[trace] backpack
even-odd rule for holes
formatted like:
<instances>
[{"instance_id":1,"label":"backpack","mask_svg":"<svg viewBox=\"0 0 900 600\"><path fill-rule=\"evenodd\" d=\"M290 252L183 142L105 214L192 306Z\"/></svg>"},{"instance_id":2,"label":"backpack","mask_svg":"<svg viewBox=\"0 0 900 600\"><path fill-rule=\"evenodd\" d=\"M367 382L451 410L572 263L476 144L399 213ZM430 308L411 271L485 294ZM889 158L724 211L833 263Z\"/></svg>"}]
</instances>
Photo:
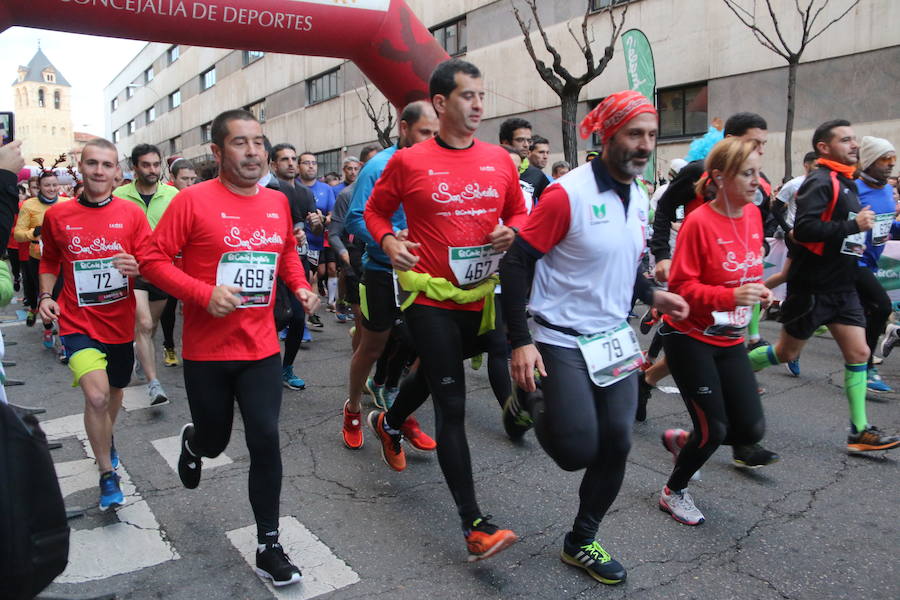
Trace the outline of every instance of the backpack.
<instances>
[{"instance_id":1,"label":"backpack","mask_svg":"<svg viewBox=\"0 0 900 600\"><path fill-rule=\"evenodd\" d=\"M292 294L286 283L280 277L277 280L276 292L273 311L276 331L280 331L288 326L293 318Z\"/></svg>"},{"instance_id":2,"label":"backpack","mask_svg":"<svg viewBox=\"0 0 900 600\"><path fill-rule=\"evenodd\" d=\"M829 204L820 216L822 222L830 222L838 200L840 187L838 180L838 174L834 171L830 171L830 179L832 187L832 198ZM798 244L804 247L814 254L821 256L824 254L825 242L802 242L793 240Z\"/></svg>"},{"instance_id":3,"label":"backpack","mask_svg":"<svg viewBox=\"0 0 900 600\"><path fill-rule=\"evenodd\" d=\"M62 573L68 563L69 533L64 503L44 434L33 415L20 419L8 404L0 403L0 598L12 600L33 598Z\"/></svg>"}]
</instances>

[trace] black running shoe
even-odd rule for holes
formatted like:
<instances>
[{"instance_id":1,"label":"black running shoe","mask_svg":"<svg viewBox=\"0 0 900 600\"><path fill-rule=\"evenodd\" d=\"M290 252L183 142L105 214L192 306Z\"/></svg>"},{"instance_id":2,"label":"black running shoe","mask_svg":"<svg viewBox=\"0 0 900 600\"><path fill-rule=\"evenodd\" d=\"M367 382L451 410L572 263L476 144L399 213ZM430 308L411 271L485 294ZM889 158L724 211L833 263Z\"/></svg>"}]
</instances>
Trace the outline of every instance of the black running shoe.
<instances>
[{"instance_id":1,"label":"black running shoe","mask_svg":"<svg viewBox=\"0 0 900 600\"><path fill-rule=\"evenodd\" d=\"M748 347L748 351L760 347L772 345L769 342L762 338L761 338L753 342L748 342L747 349Z\"/></svg>"},{"instance_id":2,"label":"black running shoe","mask_svg":"<svg viewBox=\"0 0 900 600\"><path fill-rule=\"evenodd\" d=\"M744 468L754 469L769 465L779 461L781 456L764 448L758 444L750 445L736 445L732 447L733 453L733 461L736 466Z\"/></svg>"},{"instance_id":3,"label":"black running shoe","mask_svg":"<svg viewBox=\"0 0 900 600\"><path fill-rule=\"evenodd\" d=\"M307 321L310 326L320 329L324 327L324 325L319 316L315 314L310 314Z\"/></svg>"},{"instance_id":4,"label":"black running shoe","mask_svg":"<svg viewBox=\"0 0 900 600\"><path fill-rule=\"evenodd\" d=\"M26 314L26 320L25 322L27 327L33 327L36 321L37 315L32 309L29 309Z\"/></svg>"},{"instance_id":5,"label":"black running shoe","mask_svg":"<svg viewBox=\"0 0 900 600\"><path fill-rule=\"evenodd\" d=\"M540 389L530 393L522 390L514 385L514 391L507 399L503 406L502 419L504 428L509 438L514 441L522 438L526 432L534 426L534 421L526 406L526 397L530 395L541 394Z\"/></svg>"},{"instance_id":6,"label":"black running shoe","mask_svg":"<svg viewBox=\"0 0 900 600\"><path fill-rule=\"evenodd\" d=\"M635 420L639 422L645 422L647 414L646 410L648 401L651 395L653 387L649 384L646 381L644 372L640 372L638 376L638 402Z\"/></svg>"},{"instance_id":7,"label":"black running shoe","mask_svg":"<svg viewBox=\"0 0 900 600\"><path fill-rule=\"evenodd\" d=\"M279 587L297 583L302 579L301 571L290 560L279 543L266 545L264 550L256 550L256 572L261 578L271 580L274 586Z\"/></svg>"},{"instance_id":8,"label":"black running shoe","mask_svg":"<svg viewBox=\"0 0 900 600\"><path fill-rule=\"evenodd\" d=\"M617 561L611 558L609 554L604 550L596 540L581 545L571 540L571 534L567 534L565 538L561 558L563 562L583 569L593 578L607 585L613 585L625 581L627 574L623 566Z\"/></svg>"},{"instance_id":9,"label":"black running shoe","mask_svg":"<svg viewBox=\"0 0 900 600\"><path fill-rule=\"evenodd\" d=\"M189 489L195 489L199 484L201 476L202 464L202 459L189 451L188 447L188 443L194 434L194 427L191 422L183 426L180 436L180 454L178 464L178 473L183 486Z\"/></svg>"},{"instance_id":10,"label":"black running shoe","mask_svg":"<svg viewBox=\"0 0 900 600\"><path fill-rule=\"evenodd\" d=\"M645 335L649 333L649 332L658 319L658 316L654 312L654 310L651 306L644 314L641 318L639 327L641 333Z\"/></svg>"}]
</instances>

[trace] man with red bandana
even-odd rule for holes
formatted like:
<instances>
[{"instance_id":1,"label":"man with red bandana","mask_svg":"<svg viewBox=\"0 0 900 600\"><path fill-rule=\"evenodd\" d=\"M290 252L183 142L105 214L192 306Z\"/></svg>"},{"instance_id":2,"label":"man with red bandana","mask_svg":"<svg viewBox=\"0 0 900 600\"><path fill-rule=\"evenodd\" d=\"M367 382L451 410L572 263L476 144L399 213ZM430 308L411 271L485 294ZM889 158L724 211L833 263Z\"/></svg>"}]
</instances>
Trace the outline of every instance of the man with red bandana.
<instances>
[{"instance_id":1,"label":"man with red bandana","mask_svg":"<svg viewBox=\"0 0 900 600\"><path fill-rule=\"evenodd\" d=\"M384 462L397 471L405 469L400 430L407 417L423 402L428 393L406 393L406 385L427 385L433 398L436 416L437 455L446 481L455 499L471 561L484 559L510 546L518 537L510 530L497 528L481 510L476 499L464 422L466 394L463 360L481 352L478 336L494 328L494 290L498 279L494 276L504 252L510 247L515 235L513 228L524 224L526 212L516 170L505 149L474 139L483 113L484 87L480 72L474 65L456 58L440 64L430 78L430 97L439 118L438 136L395 153L375 186L363 214L368 229L390 259L405 297L398 299L412 338L416 343L424 377L407 378L389 412L372 411L368 422L381 440ZM407 221L408 235L394 230L390 220L402 202Z\"/></svg>"},{"instance_id":2,"label":"man with red bandana","mask_svg":"<svg viewBox=\"0 0 900 600\"><path fill-rule=\"evenodd\" d=\"M561 557L565 563L581 568L601 583L614 584L625 581L627 571L596 542L600 522L618 494L623 479L637 403L637 373L643 360L639 344L627 321L633 295L678 320L687 316L688 306L680 296L652 288L639 271L648 217L649 198L634 179L643 172L655 145L658 126L658 114L649 100L635 91L626 91L608 96L581 124L582 138L598 130L602 139L603 155L565 174L545 190L539 203L519 233L501 268L503 310L512 349L511 371L516 384L526 392L535 392L535 368L541 375L543 396L524 394L521 401L507 402L504 415L522 422L534 422L538 441L559 466L567 471L585 470L579 492L580 505L572 529L565 537ZM526 300L534 320L533 339L526 320Z\"/></svg>"}]
</instances>

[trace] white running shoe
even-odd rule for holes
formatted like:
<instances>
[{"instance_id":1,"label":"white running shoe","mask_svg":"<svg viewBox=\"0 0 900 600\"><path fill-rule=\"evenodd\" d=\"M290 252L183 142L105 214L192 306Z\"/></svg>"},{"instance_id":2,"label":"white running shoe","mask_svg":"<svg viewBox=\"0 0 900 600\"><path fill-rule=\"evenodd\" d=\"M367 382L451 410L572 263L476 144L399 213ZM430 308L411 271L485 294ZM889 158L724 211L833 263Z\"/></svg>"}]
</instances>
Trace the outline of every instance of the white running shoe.
<instances>
[{"instance_id":1,"label":"white running shoe","mask_svg":"<svg viewBox=\"0 0 900 600\"><path fill-rule=\"evenodd\" d=\"M887 358L892 351L893 347L900 343L900 326L893 324L888 324L881 346L881 353L882 357Z\"/></svg>"},{"instance_id":2,"label":"white running shoe","mask_svg":"<svg viewBox=\"0 0 900 600\"><path fill-rule=\"evenodd\" d=\"M702 523L706 520L703 515L696 507L689 493L686 489L681 491L675 491L669 490L669 494L665 485L661 492L659 503L660 510L667 512L677 521L684 524L694 526Z\"/></svg>"}]
</instances>

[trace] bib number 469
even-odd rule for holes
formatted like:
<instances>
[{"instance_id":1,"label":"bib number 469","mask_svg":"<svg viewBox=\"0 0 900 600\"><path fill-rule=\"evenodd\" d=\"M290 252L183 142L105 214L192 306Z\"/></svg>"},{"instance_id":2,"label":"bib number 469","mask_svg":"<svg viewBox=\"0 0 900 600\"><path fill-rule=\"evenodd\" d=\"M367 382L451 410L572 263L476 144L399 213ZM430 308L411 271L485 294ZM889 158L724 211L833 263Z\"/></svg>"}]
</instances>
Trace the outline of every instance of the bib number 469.
<instances>
[{"instance_id":1,"label":"bib number 469","mask_svg":"<svg viewBox=\"0 0 900 600\"><path fill-rule=\"evenodd\" d=\"M266 288L267 269L259 269L248 268L244 269L236 269L233 284L236 286L251 290L258 290Z\"/></svg>"}]
</instances>

